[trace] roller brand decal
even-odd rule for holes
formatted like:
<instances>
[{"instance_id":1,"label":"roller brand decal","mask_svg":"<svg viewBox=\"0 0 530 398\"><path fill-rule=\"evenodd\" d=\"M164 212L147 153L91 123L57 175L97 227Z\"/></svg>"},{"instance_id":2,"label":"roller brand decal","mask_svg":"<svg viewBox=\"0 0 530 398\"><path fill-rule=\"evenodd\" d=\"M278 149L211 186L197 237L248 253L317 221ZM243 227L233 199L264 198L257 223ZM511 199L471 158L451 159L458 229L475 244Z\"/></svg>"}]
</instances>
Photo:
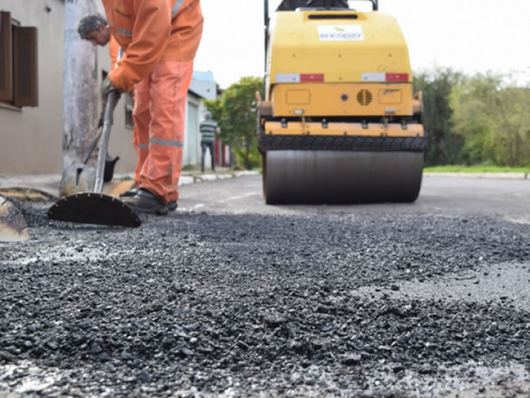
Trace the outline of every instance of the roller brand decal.
<instances>
[{"instance_id":1,"label":"roller brand decal","mask_svg":"<svg viewBox=\"0 0 530 398\"><path fill-rule=\"evenodd\" d=\"M362 26L358 25L322 25L318 27L319 37L320 41L364 41L364 35L363 31Z\"/></svg>"}]
</instances>

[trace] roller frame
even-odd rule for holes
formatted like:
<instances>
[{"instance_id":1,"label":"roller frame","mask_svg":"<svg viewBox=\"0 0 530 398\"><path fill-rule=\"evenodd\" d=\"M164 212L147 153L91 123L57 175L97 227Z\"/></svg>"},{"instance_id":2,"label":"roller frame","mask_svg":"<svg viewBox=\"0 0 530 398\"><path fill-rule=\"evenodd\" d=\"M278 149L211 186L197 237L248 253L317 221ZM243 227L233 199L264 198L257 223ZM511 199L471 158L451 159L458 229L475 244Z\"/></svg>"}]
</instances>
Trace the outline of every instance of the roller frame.
<instances>
[{"instance_id":1,"label":"roller frame","mask_svg":"<svg viewBox=\"0 0 530 398\"><path fill-rule=\"evenodd\" d=\"M415 202L421 189L424 158L427 142L421 119L423 108L421 93L408 100L412 93L411 69L406 44L394 20L386 15L374 14L369 18L386 25L386 33L378 36L373 46L378 48L389 43L399 43L388 48L394 57L393 69L407 77L398 83L376 73L382 61L367 48L359 48L359 53L341 53L342 67L325 63L333 53L331 44L321 56L309 57L309 62L302 62L311 45L317 49L322 47L315 35L306 35L305 51L297 52L297 43L292 40L294 32L284 34L284 45L292 47L292 53L278 48L276 63L282 62L280 67L273 62L269 24L269 16L266 10L266 41L265 102L258 98L258 130L259 148L263 158L263 188L266 204L342 204L388 202ZM347 63L348 56L364 62L356 62L357 70L352 70ZM302 20L285 15L286 21L295 24ZM371 0L374 11L378 11L378 0ZM364 94L359 100L360 92L371 94L367 101ZM297 41L301 34L296 30Z\"/></svg>"}]
</instances>

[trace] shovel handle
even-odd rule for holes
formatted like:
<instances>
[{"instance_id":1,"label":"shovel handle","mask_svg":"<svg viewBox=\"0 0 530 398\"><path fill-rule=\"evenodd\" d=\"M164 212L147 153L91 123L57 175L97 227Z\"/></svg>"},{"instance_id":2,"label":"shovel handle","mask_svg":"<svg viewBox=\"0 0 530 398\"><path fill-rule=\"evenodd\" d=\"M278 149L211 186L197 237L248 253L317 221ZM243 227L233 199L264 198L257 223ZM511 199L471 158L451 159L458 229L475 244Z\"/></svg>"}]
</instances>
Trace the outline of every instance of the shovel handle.
<instances>
[{"instance_id":1,"label":"shovel handle","mask_svg":"<svg viewBox=\"0 0 530 398\"><path fill-rule=\"evenodd\" d=\"M104 122L101 137L101 142L99 147L96 171L96 177L93 191L96 193L101 193L102 191L104 179L104 172L107 155L108 147L113 119L113 113L116 101L117 101L117 92L113 90L108 93L104 117ZM123 48L120 47L117 62L115 68L118 68L118 63L123 57Z\"/></svg>"},{"instance_id":2,"label":"shovel handle","mask_svg":"<svg viewBox=\"0 0 530 398\"><path fill-rule=\"evenodd\" d=\"M98 158L96 170L96 177L94 189L94 193L101 193L102 191L104 179L104 172L105 164L107 156L108 145L110 137L113 116L113 112L116 99L115 91L111 91L108 95L101 138L98 154Z\"/></svg>"},{"instance_id":3,"label":"shovel handle","mask_svg":"<svg viewBox=\"0 0 530 398\"><path fill-rule=\"evenodd\" d=\"M98 130L96 136L90 145L90 146L84 157L82 162L84 166L87 163L92 153L96 147L99 140L101 136L103 127L102 125Z\"/></svg>"}]
</instances>

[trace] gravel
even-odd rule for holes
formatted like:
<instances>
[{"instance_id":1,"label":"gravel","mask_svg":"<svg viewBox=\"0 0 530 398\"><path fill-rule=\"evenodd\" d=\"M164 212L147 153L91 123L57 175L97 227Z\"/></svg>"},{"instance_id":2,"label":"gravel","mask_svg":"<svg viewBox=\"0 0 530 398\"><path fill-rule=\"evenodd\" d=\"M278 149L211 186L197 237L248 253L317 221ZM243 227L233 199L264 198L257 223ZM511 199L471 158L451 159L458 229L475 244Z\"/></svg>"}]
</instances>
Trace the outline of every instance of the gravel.
<instances>
[{"instance_id":1,"label":"gravel","mask_svg":"<svg viewBox=\"0 0 530 398\"><path fill-rule=\"evenodd\" d=\"M525 301L520 304L509 283L503 286L504 274L519 282L522 295L530 280L530 226L476 216L390 215L359 215L281 216L177 213L167 217L146 217L140 229L102 228L48 221L43 204L18 204L27 217L32 240L19 244L0 244L0 396L216 397L302 397L430 397L530 396L530 315ZM483 286L497 286L490 296Z\"/></svg>"}]
</instances>

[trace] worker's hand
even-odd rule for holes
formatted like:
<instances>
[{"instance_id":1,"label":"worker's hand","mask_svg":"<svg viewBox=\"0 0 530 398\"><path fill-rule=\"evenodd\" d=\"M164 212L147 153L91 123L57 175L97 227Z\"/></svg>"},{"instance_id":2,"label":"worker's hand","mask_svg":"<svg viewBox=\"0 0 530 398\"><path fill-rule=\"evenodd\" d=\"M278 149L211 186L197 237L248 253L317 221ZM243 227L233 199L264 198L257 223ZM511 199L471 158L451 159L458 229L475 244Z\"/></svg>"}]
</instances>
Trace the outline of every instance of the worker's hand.
<instances>
[{"instance_id":1,"label":"worker's hand","mask_svg":"<svg viewBox=\"0 0 530 398\"><path fill-rule=\"evenodd\" d=\"M120 98L120 94L112 84L112 83L108 75L107 75L102 84L102 90L105 97L106 98L110 92L114 92L116 96L116 97Z\"/></svg>"}]
</instances>

